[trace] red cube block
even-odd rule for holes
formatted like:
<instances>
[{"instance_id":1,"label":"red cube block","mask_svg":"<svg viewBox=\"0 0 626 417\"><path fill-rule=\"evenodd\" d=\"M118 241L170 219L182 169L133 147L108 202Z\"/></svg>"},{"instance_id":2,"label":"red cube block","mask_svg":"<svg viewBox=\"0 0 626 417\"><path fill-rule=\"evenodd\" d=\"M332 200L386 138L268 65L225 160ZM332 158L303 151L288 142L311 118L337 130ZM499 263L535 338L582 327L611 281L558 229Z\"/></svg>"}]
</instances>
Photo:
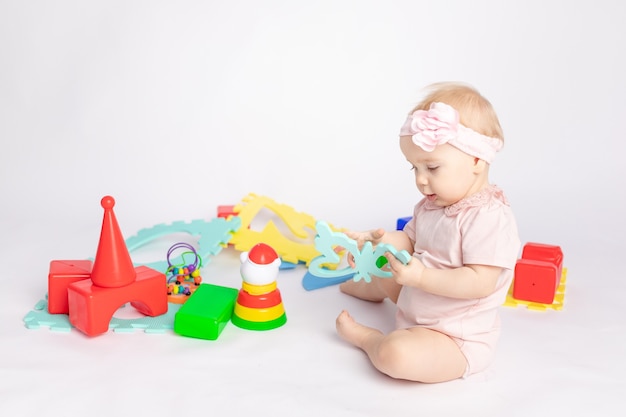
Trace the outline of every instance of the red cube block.
<instances>
[{"instance_id":1,"label":"red cube block","mask_svg":"<svg viewBox=\"0 0 626 417\"><path fill-rule=\"evenodd\" d=\"M516 262L512 296L516 299L546 304L552 304L560 282L563 264L563 254L559 246L536 243L529 243L524 246L522 253L522 257Z\"/></svg>"},{"instance_id":2,"label":"red cube block","mask_svg":"<svg viewBox=\"0 0 626 417\"><path fill-rule=\"evenodd\" d=\"M91 277L92 264L92 260L54 260L50 262L48 281L48 312L51 314L68 314L69 310L68 299L68 289L69 285L75 282L87 279Z\"/></svg>"},{"instance_id":3,"label":"red cube block","mask_svg":"<svg viewBox=\"0 0 626 417\"><path fill-rule=\"evenodd\" d=\"M522 259L527 259L532 260L543 261L551 263L557 267L557 277L560 279L562 271L563 261L563 254L561 249L559 246L536 243L527 243L524 247L522 253ZM558 280L555 287L558 287Z\"/></svg>"},{"instance_id":4,"label":"red cube block","mask_svg":"<svg viewBox=\"0 0 626 417\"><path fill-rule=\"evenodd\" d=\"M546 304L550 304L554 302L555 291L558 286L557 273L557 269L555 265L549 262L520 259L516 262L515 271L515 276L513 286L513 298L528 301Z\"/></svg>"}]
</instances>

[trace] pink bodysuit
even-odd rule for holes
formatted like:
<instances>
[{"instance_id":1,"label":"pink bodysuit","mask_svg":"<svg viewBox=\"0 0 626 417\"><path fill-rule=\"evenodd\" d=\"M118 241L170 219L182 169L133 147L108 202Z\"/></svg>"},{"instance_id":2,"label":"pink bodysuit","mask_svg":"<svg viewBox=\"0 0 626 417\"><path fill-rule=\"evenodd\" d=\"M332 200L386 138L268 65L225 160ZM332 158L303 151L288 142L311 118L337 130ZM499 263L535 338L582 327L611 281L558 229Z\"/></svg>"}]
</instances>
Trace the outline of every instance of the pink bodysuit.
<instances>
[{"instance_id":1,"label":"pink bodysuit","mask_svg":"<svg viewBox=\"0 0 626 417\"><path fill-rule=\"evenodd\" d=\"M467 359L468 365L465 376L484 370L492 362L496 345L500 332L500 321L497 308L503 304L512 280L514 267L519 254L520 244L516 222L510 207L502 191L496 185L490 185L481 191L448 207L438 207L424 199L415 206L413 216L403 229L414 244L414 255L422 261L426 267L442 269L455 268L470 264L497 266L503 268L494 292L486 297L478 299L459 299L430 294L420 289L407 286L402 288L397 302L398 310L395 322L398 328L420 326L439 331L451 337L456 342Z\"/></svg>"}]
</instances>

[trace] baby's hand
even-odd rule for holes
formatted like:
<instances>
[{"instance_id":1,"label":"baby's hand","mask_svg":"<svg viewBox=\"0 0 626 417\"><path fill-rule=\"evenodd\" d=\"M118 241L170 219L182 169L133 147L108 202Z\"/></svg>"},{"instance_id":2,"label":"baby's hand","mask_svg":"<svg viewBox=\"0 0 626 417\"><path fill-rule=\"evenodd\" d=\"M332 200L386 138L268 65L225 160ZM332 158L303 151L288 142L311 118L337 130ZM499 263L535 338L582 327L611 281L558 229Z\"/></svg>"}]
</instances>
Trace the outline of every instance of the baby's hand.
<instances>
[{"instance_id":1,"label":"baby's hand","mask_svg":"<svg viewBox=\"0 0 626 417\"><path fill-rule=\"evenodd\" d=\"M359 232L347 231L345 234L350 238L356 241L358 245L359 249L361 249L365 242L369 241L374 246L379 243L380 243L385 234L385 230L381 228L375 229L364 232Z\"/></svg>"},{"instance_id":2,"label":"baby's hand","mask_svg":"<svg viewBox=\"0 0 626 417\"><path fill-rule=\"evenodd\" d=\"M381 228L375 229L364 232L357 232L349 231L345 232L346 236L356 241L359 250L361 250L366 242L371 242L372 246L374 247L381 242L385 234L385 230ZM354 257L350 254L347 260L351 268L355 267Z\"/></svg>"},{"instance_id":3,"label":"baby's hand","mask_svg":"<svg viewBox=\"0 0 626 417\"><path fill-rule=\"evenodd\" d=\"M391 253L387 252L385 256L388 262L388 270L391 271L394 280L399 284L405 286L420 287L421 277L425 269L426 269L424 265L419 259L412 257L407 264L405 264L399 260Z\"/></svg>"}]
</instances>

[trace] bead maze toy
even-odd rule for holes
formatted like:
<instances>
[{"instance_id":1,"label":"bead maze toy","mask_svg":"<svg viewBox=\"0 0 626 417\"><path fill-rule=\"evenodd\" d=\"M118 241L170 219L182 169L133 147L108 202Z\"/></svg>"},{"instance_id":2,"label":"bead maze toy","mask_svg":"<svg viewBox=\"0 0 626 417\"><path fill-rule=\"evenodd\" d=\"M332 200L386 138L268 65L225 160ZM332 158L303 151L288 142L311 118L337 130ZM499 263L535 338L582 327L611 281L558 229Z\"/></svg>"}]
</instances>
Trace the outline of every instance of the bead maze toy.
<instances>
[{"instance_id":1,"label":"bead maze toy","mask_svg":"<svg viewBox=\"0 0 626 417\"><path fill-rule=\"evenodd\" d=\"M383 269L386 262L385 253L389 252L406 265L412 257L406 250L398 251L391 245L382 243L373 248L372 242L366 242L360 250L357 242L341 232L333 231L326 222L318 221L316 225L317 234L315 238L315 246L322 253L310 262L308 271L303 278L303 285L305 289L310 290L343 282L351 278L357 281L363 280L370 283L372 276L387 278L392 276L391 272ZM339 269L335 268L341 262L341 255L337 252L336 248L343 248L354 257L355 268L349 266ZM329 266L335 266L334 270Z\"/></svg>"},{"instance_id":2,"label":"bead maze toy","mask_svg":"<svg viewBox=\"0 0 626 417\"><path fill-rule=\"evenodd\" d=\"M277 328L285 324L287 319L280 292L277 286L276 279L281 261L275 250L264 243L258 243L248 251L240 254L241 265L242 287L238 294L232 317L232 323L241 328L251 330L268 330Z\"/></svg>"},{"instance_id":3,"label":"bead maze toy","mask_svg":"<svg viewBox=\"0 0 626 417\"><path fill-rule=\"evenodd\" d=\"M166 255L168 266L166 273L168 275L167 282L167 286L168 302L181 304L185 302L188 296L192 294L202 282L202 278L200 274L200 269L202 266L202 259L193 246L185 242L177 242L169 248ZM181 262L176 263L172 260L177 250L184 250L180 255ZM189 262L186 258L186 254L193 256L193 261Z\"/></svg>"},{"instance_id":4,"label":"bead maze toy","mask_svg":"<svg viewBox=\"0 0 626 417\"><path fill-rule=\"evenodd\" d=\"M104 213L99 243L94 261L51 261L48 283L49 289L49 309L52 303L52 312L65 313L66 302L70 324L89 336L94 336L104 333L108 330L111 319L116 310L128 302L145 316L160 316L168 311L167 297L163 287L165 274L145 266L134 267L113 210L116 201L110 196L104 196L101 201Z\"/></svg>"}]
</instances>

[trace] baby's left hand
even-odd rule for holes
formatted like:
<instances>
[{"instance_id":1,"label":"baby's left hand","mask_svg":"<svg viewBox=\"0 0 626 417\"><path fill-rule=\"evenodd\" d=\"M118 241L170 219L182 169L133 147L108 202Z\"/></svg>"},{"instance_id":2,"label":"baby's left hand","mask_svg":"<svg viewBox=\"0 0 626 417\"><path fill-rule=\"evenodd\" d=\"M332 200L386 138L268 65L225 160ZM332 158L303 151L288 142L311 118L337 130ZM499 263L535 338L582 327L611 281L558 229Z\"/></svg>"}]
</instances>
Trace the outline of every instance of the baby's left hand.
<instances>
[{"instance_id":1,"label":"baby's left hand","mask_svg":"<svg viewBox=\"0 0 626 417\"><path fill-rule=\"evenodd\" d=\"M421 277L425 269L426 269L423 263L417 258L413 257L409 260L408 264L404 264L388 251L385 255L388 262L388 269L392 274L394 279L398 284L407 286L420 287Z\"/></svg>"}]
</instances>

